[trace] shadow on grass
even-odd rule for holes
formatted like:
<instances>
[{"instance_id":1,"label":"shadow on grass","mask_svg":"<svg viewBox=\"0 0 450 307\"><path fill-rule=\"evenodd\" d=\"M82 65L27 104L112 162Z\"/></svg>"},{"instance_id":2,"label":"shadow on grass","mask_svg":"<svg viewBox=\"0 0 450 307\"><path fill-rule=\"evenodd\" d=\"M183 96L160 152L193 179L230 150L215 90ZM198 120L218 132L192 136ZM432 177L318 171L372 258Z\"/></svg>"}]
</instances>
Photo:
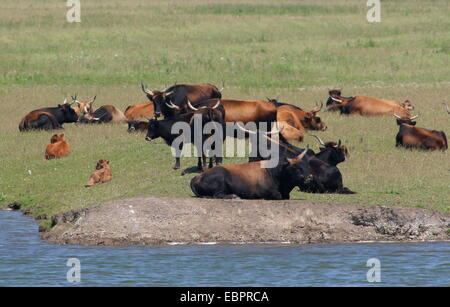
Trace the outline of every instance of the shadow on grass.
<instances>
[{"instance_id":1,"label":"shadow on grass","mask_svg":"<svg viewBox=\"0 0 450 307\"><path fill-rule=\"evenodd\" d=\"M191 166L193 167L189 167L183 170L181 174L183 176L187 174L198 173L202 173L202 170L199 170L197 166Z\"/></svg>"}]
</instances>

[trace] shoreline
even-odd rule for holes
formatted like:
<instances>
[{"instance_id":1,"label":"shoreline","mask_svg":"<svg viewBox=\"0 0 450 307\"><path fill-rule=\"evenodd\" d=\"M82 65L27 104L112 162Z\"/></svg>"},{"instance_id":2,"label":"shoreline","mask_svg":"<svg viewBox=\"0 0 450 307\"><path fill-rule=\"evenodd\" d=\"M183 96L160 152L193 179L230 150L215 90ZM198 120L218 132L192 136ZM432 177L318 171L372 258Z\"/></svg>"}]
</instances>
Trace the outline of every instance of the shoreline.
<instances>
[{"instance_id":1,"label":"shoreline","mask_svg":"<svg viewBox=\"0 0 450 307\"><path fill-rule=\"evenodd\" d=\"M41 233L41 238L49 243L97 246L137 246L148 245L159 246L164 245L169 246L197 244L205 245L220 244L242 245L247 244L269 244L288 246L316 243L370 243L444 241L450 240L450 214L418 208L329 204L315 204L297 201L227 200L184 198L140 197L107 202L82 209L59 214L52 218L52 229Z\"/></svg>"}]
</instances>

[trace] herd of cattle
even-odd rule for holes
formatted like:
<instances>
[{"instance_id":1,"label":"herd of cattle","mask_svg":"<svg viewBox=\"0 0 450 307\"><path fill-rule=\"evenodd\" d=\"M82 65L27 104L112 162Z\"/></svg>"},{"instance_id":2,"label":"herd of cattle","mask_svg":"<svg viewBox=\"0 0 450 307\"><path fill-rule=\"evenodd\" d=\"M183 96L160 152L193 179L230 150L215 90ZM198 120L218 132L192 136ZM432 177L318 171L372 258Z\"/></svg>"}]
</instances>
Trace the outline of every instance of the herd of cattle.
<instances>
[{"instance_id":1,"label":"herd of cattle","mask_svg":"<svg viewBox=\"0 0 450 307\"><path fill-rule=\"evenodd\" d=\"M96 97L85 101L79 101L76 96L55 107L37 109L27 114L19 124L19 131L60 129L66 123L94 124L99 123L121 123L128 124L128 132L142 131L147 133L145 139L149 141L160 137L170 146L178 135L171 132L173 125L179 122L195 125L193 118L196 114L202 118L201 125L213 122L224 128L226 123L236 123L247 135L254 134L261 135L274 145L279 146L279 161L275 167L267 168L262 164L267 163L266 158L260 155L250 158L248 163L222 165L222 156L211 157L206 170L206 153L202 153L198 160L198 167L202 172L191 180L190 186L194 194L199 197L261 199L289 199L290 192L296 187L305 192L314 193L332 193L351 194L355 192L343 186L343 179L337 165L348 158L348 149L340 142L324 142L317 136L312 134L322 146L318 153L292 145L290 141L302 141L307 130L325 131L327 126L318 115L324 104L318 105L311 111L305 111L299 107L272 99L262 100L245 100L223 99L221 92L216 86L209 84L177 84L163 90L149 90L141 83L142 89L150 102L130 106L123 112L111 105L104 105L98 108L93 107ZM396 137L396 145L411 149L434 150L445 150L449 147L445 132L416 127L415 119L419 116L412 116L410 112L414 107L410 101L398 102L362 96L343 97L340 90L329 90L326 105L327 111L337 111L343 114L376 115L390 115L395 117L400 129ZM50 159L67 156L70 152L70 146L63 136L55 134L46 149L45 158ZM112 176L108 161L102 159L97 164L96 170L86 186L90 186L111 180ZM270 123L278 129L270 127L266 130L249 131L240 125L254 122L259 128L261 123ZM177 156L174 169L180 168L180 160ZM211 135L203 134L203 141ZM273 133L277 134L277 139L271 138ZM447 105L446 110L450 115L450 109ZM213 157L216 164L213 168Z\"/></svg>"}]
</instances>

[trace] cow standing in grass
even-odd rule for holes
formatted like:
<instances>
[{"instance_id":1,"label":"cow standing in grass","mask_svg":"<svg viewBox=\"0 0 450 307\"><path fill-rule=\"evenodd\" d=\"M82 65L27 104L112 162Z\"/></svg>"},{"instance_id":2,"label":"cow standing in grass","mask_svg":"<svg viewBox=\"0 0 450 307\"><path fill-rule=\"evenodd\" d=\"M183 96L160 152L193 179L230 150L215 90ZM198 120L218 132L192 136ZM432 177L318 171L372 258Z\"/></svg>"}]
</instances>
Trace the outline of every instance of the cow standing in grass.
<instances>
[{"instance_id":1,"label":"cow standing in grass","mask_svg":"<svg viewBox=\"0 0 450 307\"><path fill-rule=\"evenodd\" d=\"M51 143L47 145L45 153L45 159L49 160L52 159L60 158L68 156L70 153L70 145L67 140L64 139L64 134L55 134L51 137L50 142Z\"/></svg>"},{"instance_id":2,"label":"cow standing in grass","mask_svg":"<svg viewBox=\"0 0 450 307\"><path fill-rule=\"evenodd\" d=\"M222 96L220 91L216 86L209 84L177 84L162 91L156 90L150 90L145 87L143 83L141 83L142 90L150 101L154 103L154 113L155 117L159 117L162 115L166 118L172 118L177 114L189 112L189 108L187 104L188 100L194 105L203 100L211 98L221 98Z\"/></svg>"},{"instance_id":3,"label":"cow standing in grass","mask_svg":"<svg viewBox=\"0 0 450 307\"><path fill-rule=\"evenodd\" d=\"M190 140L184 140L195 144L195 130L198 129L202 132L201 148L197 148L198 153L203 157L198 157L198 170L203 170L206 165L206 154L203 150L203 145L206 140L214 134L203 133L204 127L209 123L215 123L215 129L220 129L222 134L222 142L224 141L225 137L224 110L219 101L217 104L211 107L204 106L186 113L184 113L172 118L167 118L162 120L152 119L149 121L146 139L148 141L161 137L166 143L168 145L172 147L175 140L181 138L181 132L176 133L172 133L172 129L174 125L180 122L188 123L191 133ZM180 169L180 157L184 142L181 142L176 150L175 164L173 169ZM215 156L215 164L220 164L222 160L222 156ZM194 117L198 115L201 120L201 127L195 127L198 123ZM212 167L212 158L210 156L209 167Z\"/></svg>"},{"instance_id":4,"label":"cow standing in grass","mask_svg":"<svg viewBox=\"0 0 450 307\"><path fill-rule=\"evenodd\" d=\"M408 117L402 116L395 114L394 115L397 120L397 125L399 125L399 131L396 137L396 147L403 147L411 149L436 150L444 150L448 149L448 143L447 139L446 134L442 131L431 130L423 128L415 127L417 121L413 121L419 116Z\"/></svg>"}]
</instances>

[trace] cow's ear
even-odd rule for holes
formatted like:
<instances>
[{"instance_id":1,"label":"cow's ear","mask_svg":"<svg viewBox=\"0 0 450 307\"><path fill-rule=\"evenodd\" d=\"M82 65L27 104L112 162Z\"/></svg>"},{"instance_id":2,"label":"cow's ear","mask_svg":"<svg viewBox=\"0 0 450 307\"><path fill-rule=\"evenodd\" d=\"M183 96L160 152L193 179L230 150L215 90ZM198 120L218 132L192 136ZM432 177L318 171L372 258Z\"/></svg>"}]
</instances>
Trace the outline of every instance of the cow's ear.
<instances>
[{"instance_id":1,"label":"cow's ear","mask_svg":"<svg viewBox=\"0 0 450 307\"><path fill-rule=\"evenodd\" d=\"M321 151L323 151L327 148L323 147L319 147L320 152Z\"/></svg>"},{"instance_id":2,"label":"cow's ear","mask_svg":"<svg viewBox=\"0 0 450 307\"><path fill-rule=\"evenodd\" d=\"M108 160L106 162L109 166L110 161Z\"/></svg>"}]
</instances>

